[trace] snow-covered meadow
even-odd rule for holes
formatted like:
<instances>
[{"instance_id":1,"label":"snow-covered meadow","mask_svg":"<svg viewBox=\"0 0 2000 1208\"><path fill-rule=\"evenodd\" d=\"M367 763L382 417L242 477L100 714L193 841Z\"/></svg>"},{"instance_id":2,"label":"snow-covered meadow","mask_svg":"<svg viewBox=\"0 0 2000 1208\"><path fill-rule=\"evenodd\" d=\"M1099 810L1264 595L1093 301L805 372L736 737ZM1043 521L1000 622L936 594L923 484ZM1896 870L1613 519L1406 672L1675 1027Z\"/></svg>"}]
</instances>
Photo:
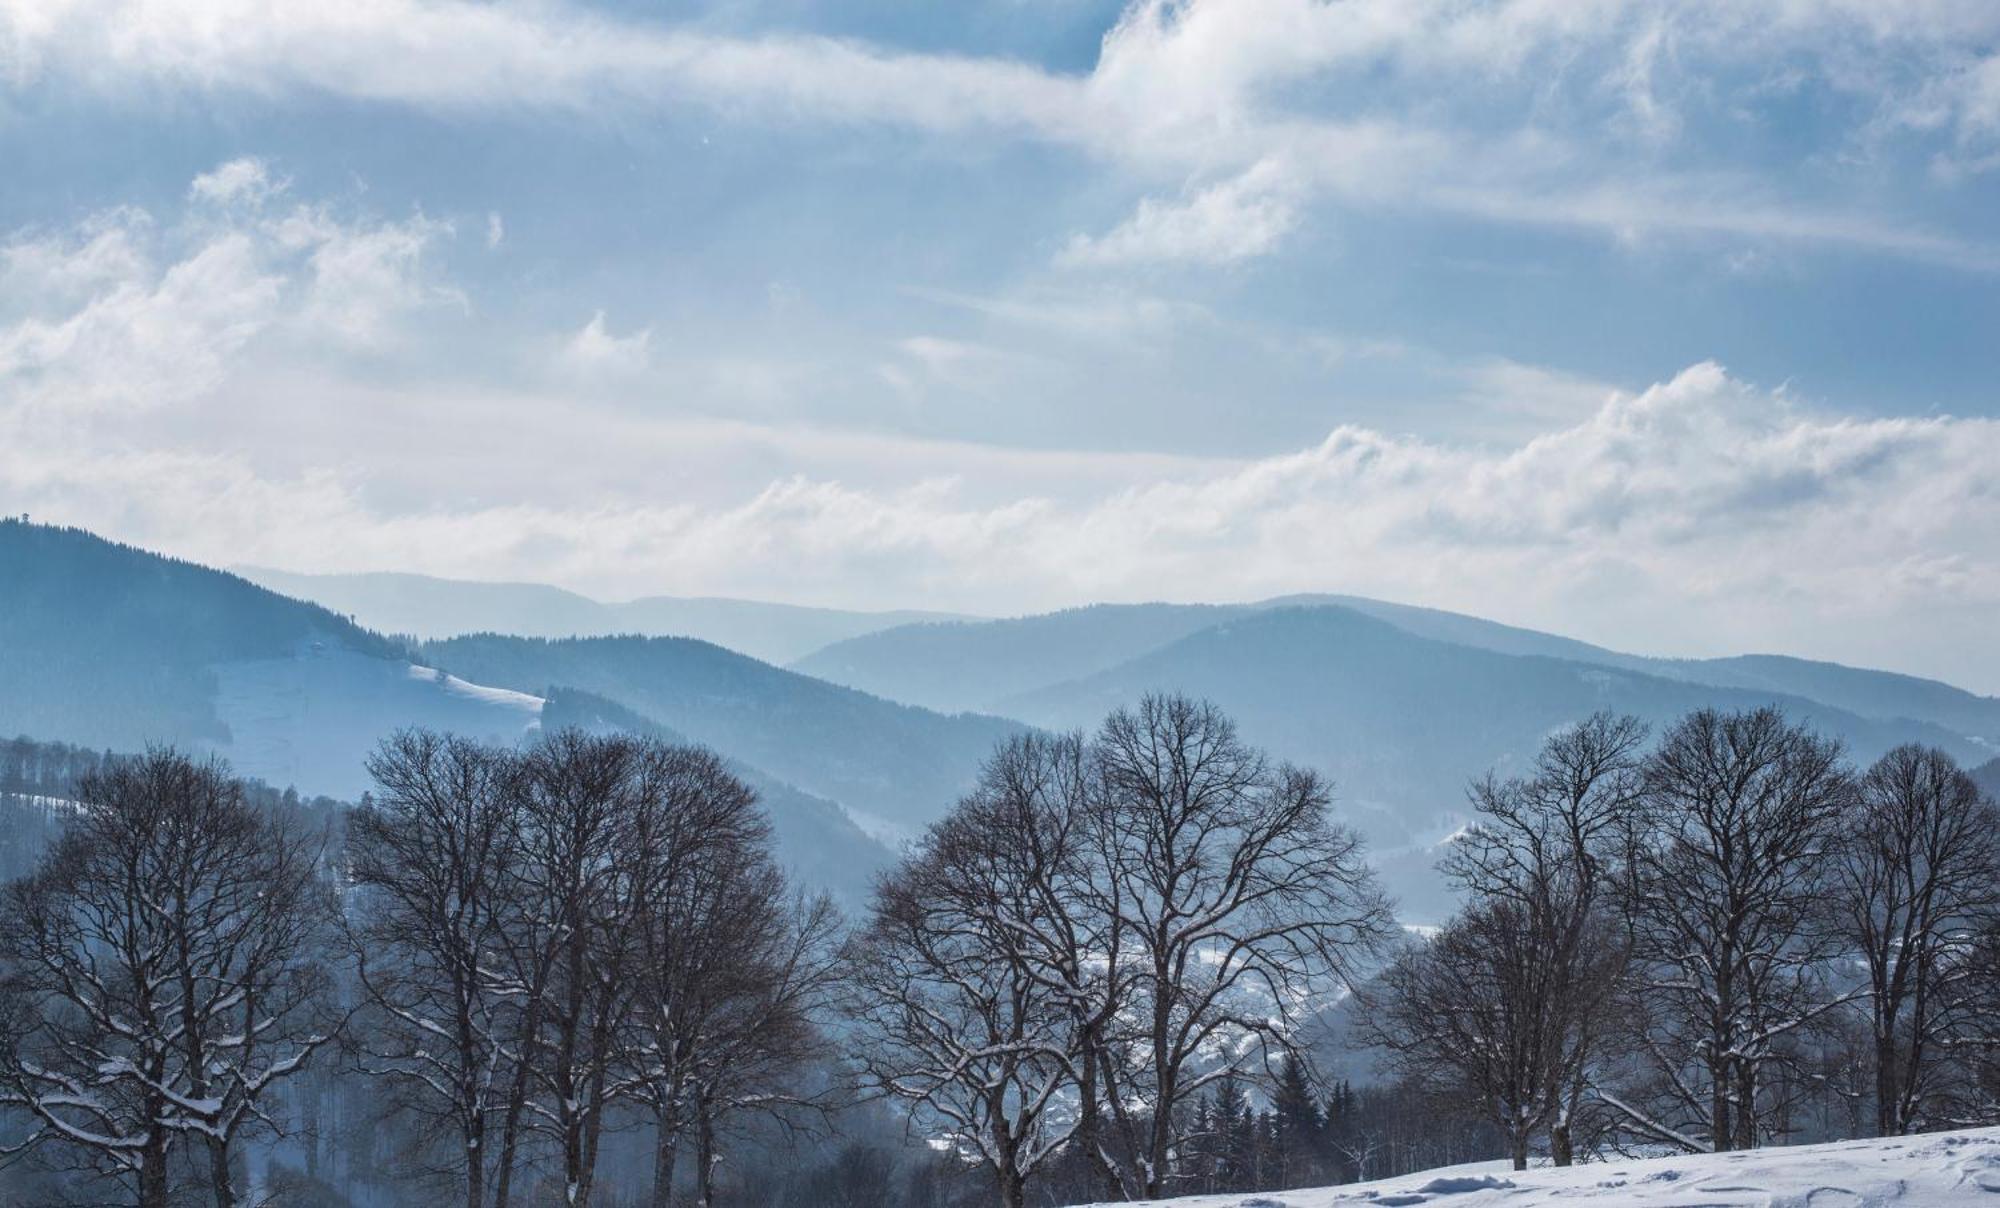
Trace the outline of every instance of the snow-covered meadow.
<instances>
[{"instance_id":1,"label":"snow-covered meadow","mask_svg":"<svg viewBox=\"0 0 2000 1208\"><path fill-rule=\"evenodd\" d=\"M1158 1208L1327 1208L1349 1205L1396 1208L1423 1204L1441 1208L1534 1208L1556 1205L1632 1205L1641 1208L1934 1208L2000 1204L2000 1127L1902 1137L1638 1160L1609 1160L1564 1168L1534 1167L1517 1174L1500 1161L1436 1169L1385 1180L1308 1190L1194 1196L1153 1202Z\"/></svg>"}]
</instances>

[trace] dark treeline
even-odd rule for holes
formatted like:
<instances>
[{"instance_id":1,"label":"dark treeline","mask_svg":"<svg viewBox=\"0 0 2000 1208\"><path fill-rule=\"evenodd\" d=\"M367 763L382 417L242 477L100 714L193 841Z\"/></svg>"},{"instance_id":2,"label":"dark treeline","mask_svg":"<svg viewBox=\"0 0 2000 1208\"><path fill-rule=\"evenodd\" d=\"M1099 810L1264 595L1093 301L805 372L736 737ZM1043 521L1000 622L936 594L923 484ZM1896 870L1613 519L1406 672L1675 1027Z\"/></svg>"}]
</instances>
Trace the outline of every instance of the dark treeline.
<instances>
[{"instance_id":1,"label":"dark treeline","mask_svg":"<svg viewBox=\"0 0 2000 1208\"><path fill-rule=\"evenodd\" d=\"M9 1203L187 1204L744 1205L1021 1206L1319 1186L1504 1155L1566 1163L1611 1150L1705 1150L1936 1128L2000 1120L2000 815L1943 753L1899 747L1865 770L1776 712L1693 713L1656 738L1634 720L1601 715L1552 737L1527 775L1473 785L1477 818L1443 858L1464 907L1431 936L1407 938L1318 775L1267 759L1208 703L1152 696L1086 734L1013 736L993 751L971 792L912 845L853 921L787 881L757 796L713 752L653 736L558 730L516 750L415 730L385 740L368 764L375 790L351 809L277 793L169 748L130 758L26 741L0 748L6 850L21 861L0 907L0 1095ZM1318 1073L1341 1035L1385 1064L1356 1082Z\"/></svg>"}]
</instances>

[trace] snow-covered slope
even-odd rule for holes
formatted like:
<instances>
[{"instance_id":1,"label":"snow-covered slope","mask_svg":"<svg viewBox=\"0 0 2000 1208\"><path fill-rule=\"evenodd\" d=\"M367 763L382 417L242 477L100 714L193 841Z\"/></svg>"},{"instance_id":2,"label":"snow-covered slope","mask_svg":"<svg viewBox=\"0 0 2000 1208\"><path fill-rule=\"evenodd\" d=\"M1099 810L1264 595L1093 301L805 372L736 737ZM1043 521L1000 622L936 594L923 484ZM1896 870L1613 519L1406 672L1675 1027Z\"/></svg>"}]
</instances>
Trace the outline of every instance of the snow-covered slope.
<instances>
[{"instance_id":1,"label":"snow-covered slope","mask_svg":"<svg viewBox=\"0 0 2000 1208\"><path fill-rule=\"evenodd\" d=\"M543 702L538 696L478 685L405 661L373 657L324 641L305 643L289 657L218 664L213 669L216 685L215 710L230 738L212 745L239 773L279 785L351 799L370 786L364 763L381 739L398 728L423 725L510 747L539 723Z\"/></svg>"},{"instance_id":2,"label":"snow-covered slope","mask_svg":"<svg viewBox=\"0 0 2000 1208\"><path fill-rule=\"evenodd\" d=\"M1370 1205L1380 1208L1421 1205L1443 1208L1535 1208L1557 1205L1631 1205L1635 1208L1855 1208L1947 1208L2000 1204L2000 1127L1901 1138L1865 1140L1720 1154L1598 1162L1563 1169L1535 1168L1516 1174L1503 1161L1446 1168L1390 1179L1323 1189L1191 1197L1154 1202L1174 1208L1332 1208L1337 1205Z\"/></svg>"}]
</instances>

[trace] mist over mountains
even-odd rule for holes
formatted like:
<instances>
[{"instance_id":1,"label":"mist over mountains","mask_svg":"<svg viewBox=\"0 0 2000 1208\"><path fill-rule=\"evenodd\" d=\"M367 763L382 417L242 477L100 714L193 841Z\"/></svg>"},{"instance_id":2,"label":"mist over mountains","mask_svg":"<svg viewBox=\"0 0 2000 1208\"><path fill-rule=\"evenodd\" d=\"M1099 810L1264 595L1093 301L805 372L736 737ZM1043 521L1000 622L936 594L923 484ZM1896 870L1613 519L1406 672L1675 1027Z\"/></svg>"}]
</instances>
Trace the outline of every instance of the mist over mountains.
<instances>
[{"instance_id":1,"label":"mist over mountains","mask_svg":"<svg viewBox=\"0 0 2000 1208\"><path fill-rule=\"evenodd\" d=\"M802 657L838 641L909 623L965 619L961 614L907 610L867 612L710 597L649 597L611 604L548 585L467 581L404 573L300 574L259 567L238 567L235 572L254 583L292 597L313 600L379 632L433 639L476 633L495 633L548 638L625 635L690 637L714 643L775 664Z\"/></svg>"},{"instance_id":2,"label":"mist over mountains","mask_svg":"<svg viewBox=\"0 0 2000 1208\"><path fill-rule=\"evenodd\" d=\"M1361 828L1409 918L1435 918L1446 906L1431 867L1436 845L1464 821L1466 783L1487 771L1517 769L1550 732L1602 708L1658 724L1704 704L1734 709L1771 704L1845 743L1858 761L1910 740L1939 746L1970 767L2000 754L2000 701L1916 677L1782 657L1658 660L1471 617L1346 596L1302 596L1242 605L1102 605L1005 620L942 620L911 613L856 614L720 600L600 604L553 589L381 576L239 576L105 541L85 532L10 521L0 525L0 732L123 750L170 741L225 755L242 773L306 793L355 798L369 787L361 762L376 742L399 727L424 724L507 744L559 725L656 733L711 745L757 787L776 823L782 856L808 878L855 900L898 843L941 815L970 784L994 744L1025 727L1090 729L1111 709L1162 689L1210 697L1239 721L1246 739L1333 777L1337 808ZM688 634L602 634L650 609L648 625L730 638L739 648ZM451 636L409 641L366 628L347 613L391 627ZM511 617L524 632L476 632ZM317 595L311 602L270 589L274 583Z\"/></svg>"}]
</instances>

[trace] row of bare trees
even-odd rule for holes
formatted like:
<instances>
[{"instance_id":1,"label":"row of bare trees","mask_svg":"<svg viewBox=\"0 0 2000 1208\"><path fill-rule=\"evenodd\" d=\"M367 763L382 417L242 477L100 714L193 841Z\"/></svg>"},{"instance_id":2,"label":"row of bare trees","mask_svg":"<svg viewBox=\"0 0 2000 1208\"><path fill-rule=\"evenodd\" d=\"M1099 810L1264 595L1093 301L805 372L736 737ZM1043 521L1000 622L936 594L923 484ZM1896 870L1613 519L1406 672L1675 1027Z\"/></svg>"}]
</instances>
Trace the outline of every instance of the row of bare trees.
<instances>
[{"instance_id":1,"label":"row of bare trees","mask_svg":"<svg viewBox=\"0 0 2000 1208\"><path fill-rule=\"evenodd\" d=\"M1209 703L1160 695L1112 713L1092 735L1023 734L996 749L969 795L908 849L855 927L785 883L754 795L713 752L633 736L563 731L516 750L415 730L384 742L369 763L377 790L329 833L283 802L252 800L222 766L165 750L93 765L37 871L7 888L0 937L0 1108L24 1123L9 1144L161 1208L192 1187L229 1208L248 1190L243 1139L285 1125L287 1086L331 1064L413 1134L399 1152L473 1208L563 1202L716 1203L722 1152L750 1121L809 1122L841 1102L864 1114L892 1105L1012 1208L1056 1192L1116 1200L1381 1172L1369 1112L1391 1104L1402 1148L1419 1151L1413 1095L1484 1115L1450 1152L1499 1136L1519 1165L1542 1136L1558 1164L1610 1143L1726 1150L1802 1133L1802 1103L1837 1103L1864 1129L1887 1134L1995 1118L2000 1096L2000 815L1942 752L1904 746L1857 772L1834 745L1772 711L1691 713L1655 740L1637 720L1600 715L1552 737L1526 775L1474 785L1477 816L1442 865L1466 904L1436 935L1382 962L1397 931L1354 834L1330 820L1328 787L1312 772L1270 761ZM1303 1026L1337 1008L1351 1011L1405 1077L1393 1102L1311 1083ZM652 1145L650 1171L599 1186L612 1138L636 1123Z\"/></svg>"},{"instance_id":2,"label":"row of bare trees","mask_svg":"<svg viewBox=\"0 0 2000 1208\"><path fill-rule=\"evenodd\" d=\"M33 874L7 886L0 930L0 1102L31 1122L16 1150L53 1151L83 1172L130 1184L145 1208L165 1208L170 1190L170 1160L184 1148L203 1166L218 1208L237 1204L236 1151L242 1136L266 1123L265 1104L340 1028L323 955L338 929L331 891L317 863L318 842L290 818L253 806L223 766L160 750L139 759L112 762L84 777L72 821Z\"/></svg>"},{"instance_id":3,"label":"row of bare trees","mask_svg":"<svg viewBox=\"0 0 2000 1208\"><path fill-rule=\"evenodd\" d=\"M1104 1198L1158 1198L1178 1179L1175 1144L1197 1100L1233 1071L1289 1051L1298 1019L1326 1005L1390 932L1390 916L1353 834L1328 820L1328 789L1314 773L1269 762L1211 704L1162 695L1112 714L1093 737L1025 735L1005 744L984 767L976 790L925 836L879 890L872 918L853 946L849 1008L858 1025L853 1051L869 1085L912 1105L918 1121L991 1169L1001 1204L1022 1205L1030 1179L1064 1153L1080 1153Z\"/></svg>"},{"instance_id":4,"label":"row of bare trees","mask_svg":"<svg viewBox=\"0 0 2000 1208\"><path fill-rule=\"evenodd\" d=\"M1572 1160L1580 1137L1726 1151L1797 1133L1802 1101L1836 1101L1862 1129L1885 1135L1994 1119L2000 1107L1992 1060L2000 1041L2000 813L1944 752L1904 745L1861 772L1846 764L1838 745L1770 710L1690 713L1653 742L1636 719L1599 715L1550 739L1529 775L1474 786L1478 822L1455 843L1442 868L1466 893L1466 907L1433 938L1399 956L1372 997L1374 1034L1413 1081L1480 1108L1506 1136L1517 1166L1542 1133L1557 1164Z\"/></svg>"},{"instance_id":5,"label":"row of bare trees","mask_svg":"<svg viewBox=\"0 0 2000 1208\"><path fill-rule=\"evenodd\" d=\"M792 1077L821 1047L816 1023L836 953L837 917L827 900L794 896L770 858L768 827L750 790L710 751L624 736L564 731L520 754L420 731L387 742L369 766L382 791L349 822L348 854L359 901L354 916L359 977L374 1025L362 1030L363 1069L397 1083L411 1108L455 1135L468 1208L519 1202L514 1180L529 1146L556 1155L564 1204L590 1204L607 1120L617 1107L642 1108L656 1126L653 1203L664 1208L674 1194L677 1156L693 1140L698 1204L711 1203L718 1136L741 1114L818 1106Z\"/></svg>"},{"instance_id":6,"label":"row of bare trees","mask_svg":"<svg viewBox=\"0 0 2000 1208\"><path fill-rule=\"evenodd\" d=\"M33 1122L14 1150L128 1187L143 1208L164 1208L175 1188L206 1183L218 1208L234 1206L246 1184L238 1139L278 1128L278 1089L321 1051L374 1081L421 1135L411 1149L462 1190L468 1208L539 1202L590 1204L607 1127L642 1114L655 1124L654 1205L675 1195L677 1155L692 1148L696 1203L712 1202L719 1144L747 1114L780 1115L825 1107L809 1073L824 1044L818 1031L840 937L831 904L792 892L770 857L768 828L752 794L712 752L629 736L563 731L520 751L414 730L387 740L369 763L379 791L348 815L341 848L282 812L252 804L223 766L167 750L109 763L78 785L72 821L33 875L9 886L0 931L0 1103Z\"/></svg>"}]
</instances>

